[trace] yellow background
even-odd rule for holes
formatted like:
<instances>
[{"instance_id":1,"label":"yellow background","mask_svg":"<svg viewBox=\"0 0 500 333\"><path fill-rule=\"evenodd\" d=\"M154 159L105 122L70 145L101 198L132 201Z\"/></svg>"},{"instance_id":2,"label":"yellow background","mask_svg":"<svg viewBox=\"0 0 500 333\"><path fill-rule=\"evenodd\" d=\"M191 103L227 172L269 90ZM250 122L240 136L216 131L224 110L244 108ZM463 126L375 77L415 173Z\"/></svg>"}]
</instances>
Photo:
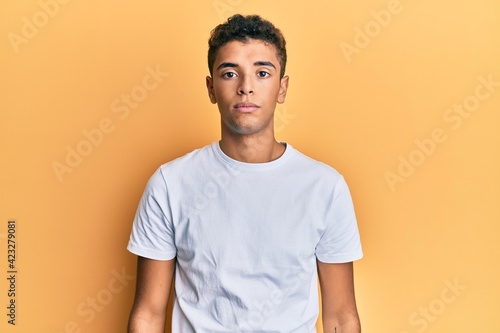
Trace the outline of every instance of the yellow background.
<instances>
[{"instance_id":1,"label":"yellow background","mask_svg":"<svg viewBox=\"0 0 500 333\"><path fill-rule=\"evenodd\" d=\"M288 41L290 87L286 104L278 107L277 136L314 158L332 165L346 177L356 206L365 257L355 264L357 300L364 332L387 333L442 332L499 332L500 186L500 87L483 87L479 78L500 82L500 6L497 0L439 1L420 0L320 1L237 0L203 1L67 1L61 5L54 0L2 1L0 7L0 276L7 276L7 220L17 220L17 326L7 325L7 278L0 278L0 332L124 332L134 292L135 258L125 250L136 207L148 178L160 164L220 138L217 108L209 103L205 88L207 39L211 29L235 12L260 14L280 27ZM84 130L92 132L106 118L113 125L73 169L56 176L53 162L66 164L67 147L85 149ZM168 73L128 115L114 112L112 104L124 94L139 93L149 68ZM477 89L482 95L479 105L459 118L449 109L466 101L473 104ZM441 142L429 143L435 129L441 130ZM414 141L427 142L426 156ZM399 166L411 157L416 167ZM40 26L30 31L27 21Z\"/></svg>"}]
</instances>

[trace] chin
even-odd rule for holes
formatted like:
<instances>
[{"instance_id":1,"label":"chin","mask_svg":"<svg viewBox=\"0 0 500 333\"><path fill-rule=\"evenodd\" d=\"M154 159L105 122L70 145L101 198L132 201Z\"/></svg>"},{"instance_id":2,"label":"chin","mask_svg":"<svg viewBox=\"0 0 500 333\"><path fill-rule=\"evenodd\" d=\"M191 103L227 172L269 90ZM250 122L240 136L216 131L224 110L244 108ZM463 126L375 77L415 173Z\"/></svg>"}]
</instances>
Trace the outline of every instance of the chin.
<instances>
[{"instance_id":1,"label":"chin","mask_svg":"<svg viewBox=\"0 0 500 333\"><path fill-rule=\"evenodd\" d=\"M262 129L260 128L254 124L249 124L231 123L233 124L228 124L227 129L230 133L237 135L249 135L254 134L260 131Z\"/></svg>"},{"instance_id":2,"label":"chin","mask_svg":"<svg viewBox=\"0 0 500 333\"><path fill-rule=\"evenodd\" d=\"M252 135L258 133L258 130L256 130L252 128L233 128L229 131L233 134L236 135Z\"/></svg>"}]
</instances>

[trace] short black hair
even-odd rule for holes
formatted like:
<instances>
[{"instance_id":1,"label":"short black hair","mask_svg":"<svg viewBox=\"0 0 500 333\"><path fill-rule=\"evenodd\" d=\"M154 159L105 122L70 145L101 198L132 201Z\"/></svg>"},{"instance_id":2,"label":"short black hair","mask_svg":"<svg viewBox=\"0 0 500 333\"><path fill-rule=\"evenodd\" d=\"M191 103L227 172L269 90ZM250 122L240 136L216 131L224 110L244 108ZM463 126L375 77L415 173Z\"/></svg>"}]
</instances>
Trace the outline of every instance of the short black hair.
<instances>
[{"instance_id":1,"label":"short black hair","mask_svg":"<svg viewBox=\"0 0 500 333\"><path fill-rule=\"evenodd\" d=\"M226 22L219 25L212 30L208 43L209 44L208 57L208 64L210 75L213 75L213 68L218 50L224 45L229 42L234 41L246 42L251 39L261 40L275 46L277 50L277 55L280 65L280 78L284 76L287 58L286 49L286 42L282 32L270 22L257 15L249 15L245 16L237 14L230 17Z\"/></svg>"}]
</instances>

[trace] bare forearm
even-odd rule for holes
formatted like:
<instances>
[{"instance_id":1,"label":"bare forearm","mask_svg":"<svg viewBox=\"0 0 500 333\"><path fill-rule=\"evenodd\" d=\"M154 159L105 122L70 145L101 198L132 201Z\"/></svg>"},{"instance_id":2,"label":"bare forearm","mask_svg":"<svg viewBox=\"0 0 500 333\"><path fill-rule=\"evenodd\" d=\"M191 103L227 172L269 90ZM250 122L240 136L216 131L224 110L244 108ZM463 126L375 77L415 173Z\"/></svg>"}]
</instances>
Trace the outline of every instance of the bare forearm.
<instances>
[{"instance_id":1,"label":"bare forearm","mask_svg":"<svg viewBox=\"0 0 500 333\"><path fill-rule=\"evenodd\" d=\"M360 322L358 317L357 317L344 321L340 322L336 321L323 321L323 325L324 333L361 333L361 329Z\"/></svg>"},{"instance_id":2,"label":"bare forearm","mask_svg":"<svg viewBox=\"0 0 500 333\"><path fill-rule=\"evenodd\" d=\"M359 317L357 310L354 290L353 267L352 262L340 264L329 264L318 261L318 270L320 281L322 301L322 313L324 333L361 333L361 327Z\"/></svg>"},{"instance_id":3,"label":"bare forearm","mask_svg":"<svg viewBox=\"0 0 500 333\"><path fill-rule=\"evenodd\" d=\"M132 312L129 320L128 327L128 333L165 333L165 318L161 316L156 316L152 315L142 314Z\"/></svg>"},{"instance_id":4,"label":"bare forearm","mask_svg":"<svg viewBox=\"0 0 500 333\"><path fill-rule=\"evenodd\" d=\"M164 333L168 301L172 284L173 274L175 267L175 258L167 261L149 259L138 256L136 293L130 316L128 326L128 333Z\"/></svg>"}]
</instances>

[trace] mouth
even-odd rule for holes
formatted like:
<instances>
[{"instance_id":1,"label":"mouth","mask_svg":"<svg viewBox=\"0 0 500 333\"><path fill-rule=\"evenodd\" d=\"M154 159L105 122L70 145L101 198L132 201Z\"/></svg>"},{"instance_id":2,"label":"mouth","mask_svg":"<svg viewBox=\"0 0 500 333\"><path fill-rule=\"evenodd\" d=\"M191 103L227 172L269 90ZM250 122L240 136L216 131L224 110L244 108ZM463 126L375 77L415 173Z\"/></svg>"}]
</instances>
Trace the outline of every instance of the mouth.
<instances>
[{"instance_id":1,"label":"mouth","mask_svg":"<svg viewBox=\"0 0 500 333\"><path fill-rule=\"evenodd\" d=\"M252 112L258 109L260 107L256 105L257 104L246 102L242 103L239 103L233 106L233 107L236 111L243 112Z\"/></svg>"}]
</instances>

